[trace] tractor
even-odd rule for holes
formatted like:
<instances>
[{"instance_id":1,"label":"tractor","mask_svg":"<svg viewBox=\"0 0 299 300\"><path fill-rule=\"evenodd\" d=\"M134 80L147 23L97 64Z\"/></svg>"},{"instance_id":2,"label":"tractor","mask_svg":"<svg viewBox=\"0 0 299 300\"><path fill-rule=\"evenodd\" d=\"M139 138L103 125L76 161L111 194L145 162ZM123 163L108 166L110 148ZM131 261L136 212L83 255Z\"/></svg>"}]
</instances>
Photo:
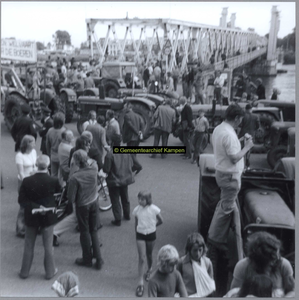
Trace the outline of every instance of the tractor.
<instances>
[{"instance_id":1,"label":"tractor","mask_svg":"<svg viewBox=\"0 0 299 300\"><path fill-rule=\"evenodd\" d=\"M46 85L46 73L45 68L41 67L33 66L26 67L26 75L25 88L19 77L13 68L6 66L1 66L1 97L3 102L1 104L3 108L5 122L9 131L13 124L18 117L21 116L21 104L27 103L31 108L30 115L34 121L39 121L42 116L42 106L48 107L51 111L52 115L59 111L65 113L64 107L60 99L53 90ZM42 85L38 92L32 87L30 87L29 80L29 71L34 69L34 72L40 72L43 76L42 81Z\"/></svg>"},{"instance_id":2,"label":"tractor","mask_svg":"<svg viewBox=\"0 0 299 300\"><path fill-rule=\"evenodd\" d=\"M241 228L245 256L246 254L246 244L251 234L258 231L266 231L276 236L282 243L282 256L289 260L294 268L295 266L295 182L294 178L289 178L285 173L268 169L245 169L241 178L241 188L238 195L237 204L240 210ZM198 215L198 230L206 240L215 209L220 199L220 189L217 184L215 176L215 159L213 154L204 154L200 155L199 182ZM219 267L214 275L218 292L220 297L227 292L235 265L237 261L235 236L230 229L228 244L229 246L228 257L220 258L217 262ZM225 260L229 260L229 262L220 267Z\"/></svg>"},{"instance_id":3,"label":"tractor","mask_svg":"<svg viewBox=\"0 0 299 300\"><path fill-rule=\"evenodd\" d=\"M135 63L129 62L110 61L108 62L104 62L101 69L101 77L93 77L96 88L100 84L104 85L105 96L111 98L116 98L118 95L118 89L135 89L137 93L137 91L142 92L141 85L136 76L136 68Z\"/></svg>"},{"instance_id":4,"label":"tractor","mask_svg":"<svg viewBox=\"0 0 299 300\"><path fill-rule=\"evenodd\" d=\"M143 135L145 139L149 137L152 131L152 117L154 112L156 108L156 103L144 97L126 97L122 99L116 98L105 97L104 88L101 84L99 87L99 96L80 96L78 99L78 106L77 111L78 115L77 128L79 133L83 132L82 131L82 127L83 123L87 120L88 113L91 109L97 111L97 115L105 115L106 111L109 109L113 110L120 124L121 128L123 123L124 117L124 113L123 109L126 102L131 102L133 105L133 111L140 115L144 123L144 130Z\"/></svg>"}]
</instances>

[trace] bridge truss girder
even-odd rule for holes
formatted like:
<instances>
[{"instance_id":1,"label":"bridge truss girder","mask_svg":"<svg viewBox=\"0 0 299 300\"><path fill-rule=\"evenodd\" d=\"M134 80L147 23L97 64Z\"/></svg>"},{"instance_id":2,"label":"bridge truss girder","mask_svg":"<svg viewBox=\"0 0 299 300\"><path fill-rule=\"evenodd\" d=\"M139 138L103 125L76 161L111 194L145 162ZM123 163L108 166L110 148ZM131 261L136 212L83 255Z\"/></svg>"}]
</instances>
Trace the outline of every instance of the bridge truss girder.
<instances>
[{"instance_id":1,"label":"bridge truss girder","mask_svg":"<svg viewBox=\"0 0 299 300\"><path fill-rule=\"evenodd\" d=\"M255 32L237 30L239 29L226 28L170 19L86 19L87 30L87 34L92 56L93 58L93 51L92 38L96 43L100 59L100 66L104 61L107 48L111 42L110 34L113 34L114 39L117 44L118 50L118 60L124 60L124 56L125 46L128 40L128 32L133 43L134 55L135 62L138 62L140 58L140 46L145 43L148 52L146 58L147 65L151 61L153 47L155 42L159 45L161 56L166 61L166 55L162 56L162 50L168 39L170 42L170 54L167 63L167 68L170 72L176 64L176 51L183 53L183 58L181 68L183 71L189 61L197 61L204 65L208 65L213 55L215 63L221 62L221 55L224 54L228 58L251 51L255 48L267 46L267 38L258 36ZM103 46L101 46L100 40L96 37L95 26L97 23L107 27L107 34ZM120 40L116 32L115 25L121 25L126 27L124 38ZM139 39L135 40L133 33L135 27L140 29ZM162 29L163 34L159 36L159 29ZM146 36L146 32L151 34L150 38Z\"/></svg>"}]
</instances>

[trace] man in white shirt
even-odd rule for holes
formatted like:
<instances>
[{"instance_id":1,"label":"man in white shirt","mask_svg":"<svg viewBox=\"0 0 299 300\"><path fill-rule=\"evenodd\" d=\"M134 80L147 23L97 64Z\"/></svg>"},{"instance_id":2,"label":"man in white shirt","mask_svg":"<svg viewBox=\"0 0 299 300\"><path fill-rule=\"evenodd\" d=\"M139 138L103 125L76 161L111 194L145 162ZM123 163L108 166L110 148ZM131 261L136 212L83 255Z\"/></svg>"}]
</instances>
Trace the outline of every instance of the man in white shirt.
<instances>
[{"instance_id":1,"label":"man in white shirt","mask_svg":"<svg viewBox=\"0 0 299 300\"><path fill-rule=\"evenodd\" d=\"M241 176L244 169L244 156L253 146L252 138L249 134L245 142L245 146L241 150L241 145L235 130L241 122L245 113L239 105L230 105L227 109L225 115L225 120L214 129L212 140L215 158L216 180L217 184L221 190L220 199L215 210L213 218L209 228L208 237L210 258L214 256L211 253L227 252L227 245L229 229L232 222L236 237L238 260L243 258L241 231L240 216L239 210L236 202L238 193L241 186ZM212 261L215 272L217 269L217 263Z\"/></svg>"}]
</instances>

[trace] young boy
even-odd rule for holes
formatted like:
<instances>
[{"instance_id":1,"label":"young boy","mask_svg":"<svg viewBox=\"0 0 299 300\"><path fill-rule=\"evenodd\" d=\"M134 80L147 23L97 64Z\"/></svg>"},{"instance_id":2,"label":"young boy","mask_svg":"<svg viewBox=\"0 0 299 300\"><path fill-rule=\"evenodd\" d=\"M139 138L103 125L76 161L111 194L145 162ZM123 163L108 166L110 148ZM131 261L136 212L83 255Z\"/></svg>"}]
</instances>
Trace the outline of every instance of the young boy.
<instances>
[{"instance_id":1,"label":"young boy","mask_svg":"<svg viewBox=\"0 0 299 300\"><path fill-rule=\"evenodd\" d=\"M188 297L186 289L180 273L175 268L178 262L179 258L178 252L174 246L170 245L165 245L159 250L157 261L158 268L149 279L148 292L148 297L174 297L175 293L179 293L180 297Z\"/></svg>"}]
</instances>

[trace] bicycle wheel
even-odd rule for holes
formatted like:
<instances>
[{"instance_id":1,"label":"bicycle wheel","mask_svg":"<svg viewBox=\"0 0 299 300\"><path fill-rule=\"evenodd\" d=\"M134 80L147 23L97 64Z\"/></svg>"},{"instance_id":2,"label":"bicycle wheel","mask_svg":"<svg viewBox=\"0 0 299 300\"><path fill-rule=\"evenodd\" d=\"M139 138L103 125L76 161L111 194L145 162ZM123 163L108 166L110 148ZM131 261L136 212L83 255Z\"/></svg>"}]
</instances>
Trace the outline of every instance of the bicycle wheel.
<instances>
[{"instance_id":1,"label":"bicycle wheel","mask_svg":"<svg viewBox=\"0 0 299 300\"><path fill-rule=\"evenodd\" d=\"M103 187L101 184L98 191L99 195L98 199L99 203L99 209L102 211L106 211L112 208L111 200L109 194L108 187L106 186Z\"/></svg>"}]
</instances>

